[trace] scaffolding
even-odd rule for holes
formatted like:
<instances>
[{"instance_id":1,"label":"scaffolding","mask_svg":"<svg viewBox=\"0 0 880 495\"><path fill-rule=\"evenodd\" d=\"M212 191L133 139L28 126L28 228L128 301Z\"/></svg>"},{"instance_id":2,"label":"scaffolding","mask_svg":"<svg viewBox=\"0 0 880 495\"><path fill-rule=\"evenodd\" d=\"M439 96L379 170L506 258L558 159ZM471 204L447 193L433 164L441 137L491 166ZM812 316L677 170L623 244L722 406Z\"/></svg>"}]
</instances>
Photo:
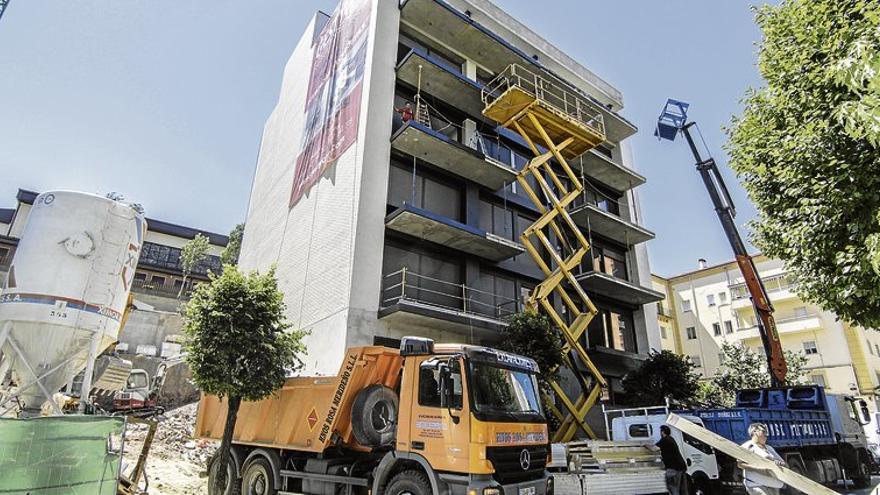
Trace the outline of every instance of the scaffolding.
<instances>
[{"instance_id":1,"label":"scaffolding","mask_svg":"<svg viewBox=\"0 0 880 495\"><path fill-rule=\"evenodd\" d=\"M572 400L557 380L549 382L557 401L547 401L549 410L561 424L552 437L554 442L565 442L574 439L579 429L592 439L597 437L584 418L600 398L608 384L589 357L580 342L597 310L573 274L589 250L589 243L569 214L570 205L582 194L584 187L579 176L567 162L606 141L602 115L592 102L557 83L513 63L485 86L481 94L485 116L518 133L535 155L515 178L542 215L522 233L520 240L546 277L530 294L526 307L535 311L542 310L560 330L565 340L564 365L577 379L580 389L577 399ZM534 178L545 199L528 183L529 175ZM538 250L538 243L543 246L550 259L549 265Z\"/></svg>"}]
</instances>

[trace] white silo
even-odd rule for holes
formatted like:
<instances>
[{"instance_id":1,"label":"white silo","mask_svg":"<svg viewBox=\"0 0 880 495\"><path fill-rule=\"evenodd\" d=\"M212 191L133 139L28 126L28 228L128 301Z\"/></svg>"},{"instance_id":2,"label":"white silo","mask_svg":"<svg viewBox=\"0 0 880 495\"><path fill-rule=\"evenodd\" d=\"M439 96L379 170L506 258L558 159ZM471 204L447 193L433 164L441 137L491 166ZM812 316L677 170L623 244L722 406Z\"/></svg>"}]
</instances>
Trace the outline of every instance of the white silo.
<instances>
[{"instance_id":1,"label":"white silo","mask_svg":"<svg viewBox=\"0 0 880 495\"><path fill-rule=\"evenodd\" d=\"M11 366L19 385L16 395L28 410L37 408L73 376L86 368L89 356L94 357L117 339L146 230L146 223L139 208L124 202L92 194L68 191L54 191L40 194L35 200L10 267L0 300L0 344L5 360L3 367Z\"/></svg>"}]
</instances>

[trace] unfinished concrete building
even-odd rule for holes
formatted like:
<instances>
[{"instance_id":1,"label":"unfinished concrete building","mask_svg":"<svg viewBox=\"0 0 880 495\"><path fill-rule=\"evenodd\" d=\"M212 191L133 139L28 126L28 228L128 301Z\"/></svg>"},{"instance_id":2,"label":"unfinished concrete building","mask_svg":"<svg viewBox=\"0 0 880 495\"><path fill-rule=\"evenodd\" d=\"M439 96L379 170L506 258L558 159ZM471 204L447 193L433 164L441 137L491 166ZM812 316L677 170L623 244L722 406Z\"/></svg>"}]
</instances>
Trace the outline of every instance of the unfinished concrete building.
<instances>
[{"instance_id":1,"label":"unfinished concrete building","mask_svg":"<svg viewBox=\"0 0 880 495\"><path fill-rule=\"evenodd\" d=\"M546 277L526 251L519 236L541 213L514 178L534 155L522 137L483 115L486 86L515 66L518 73L575 96L603 121L603 144L567 160L585 186L571 206L571 217L592 248L575 271L576 280L600 311L581 338L584 348L609 381L611 400L626 402L619 379L652 349L660 347L655 303L662 295L652 289L646 244L654 235L642 225L636 188L646 181L634 168L626 140L638 129L619 114L624 99L618 90L487 0L344 0L331 17L319 12L310 23L286 65L278 103L265 125L250 201L240 261L242 268L265 270L275 264L292 324L310 330L306 372L335 373L346 346L393 342L408 333L442 340L493 344L510 315L522 310L526 297Z\"/></svg>"}]
</instances>

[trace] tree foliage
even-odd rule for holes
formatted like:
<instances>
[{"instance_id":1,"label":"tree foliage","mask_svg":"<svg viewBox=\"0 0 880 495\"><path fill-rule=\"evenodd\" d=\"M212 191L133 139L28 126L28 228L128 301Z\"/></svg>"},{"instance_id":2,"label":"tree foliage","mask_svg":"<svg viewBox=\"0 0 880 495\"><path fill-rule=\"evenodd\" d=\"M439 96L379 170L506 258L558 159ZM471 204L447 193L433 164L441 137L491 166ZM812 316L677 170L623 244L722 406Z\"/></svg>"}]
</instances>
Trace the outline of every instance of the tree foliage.
<instances>
[{"instance_id":1,"label":"tree foliage","mask_svg":"<svg viewBox=\"0 0 880 495\"><path fill-rule=\"evenodd\" d=\"M559 379L559 368L563 363L563 340L559 332L552 324L549 318L545 315L530 311L524 311L513 316L508 325L501 333L501 338L498 345L499 349L528 357L536 361L540 369L540 380L542 388L547 389L547 381Z\"/></svg>"},{"instance_id":2,"label":"tree foliage","mask_svg":"<svg viewBox=\"0 0 880 495\"><path fill-rule=\"evenodd\" d=\"M770 386L770 374L768 370L765 355L761 353L755 352L740 343L723 342L721 349L722 362L711 381L698 396L710 405L733 406L735 402L736 392L744 389L765 388ZM806 367L807 359L803 353L785 350L784 356L788 365L788 371L786 379L786 385L798 385L804 383L807 371Z\"/></svg>"},{"instance_id":3,"label":"tree foliage","mask_svg":"<svg viewBox=\"0 0 880 495\"><path fill-rule=\"evenodd\" d=\"M743 115L734 118L729 133L730 166L737 172L759 212L753 240L765 255L783 260L794 275L801 297L833 311L849 322L871 327L880 325L880 149L880 2L861 0L785 0L778 5L756 8L756 19L764 34L757 63L767 86L746 92Z\"/></svg>"},{"instance_id":4,"label":"tree foliage","mask_svg":"<svg viewBox=\"0 0 880 495\"><path fill-rule=\"evenodd\" d=\"M183 282L181 285L178 297L182 295L186 285L186 281L196 266L206 258L210 246L209 239L198 232L195 237L187 242L181 247L180 258L180 265L183 276Z\"/></svg>"},{"instance_id":5,"label":"tree foliage","mask_svg":"<svg viewBox=\"0 0 880 495\"><path fill-rule=\"evenodd\" d=\"M667 397L676 403L688 404L692 403L698 391L700 376L694 371L696 367L686 356L679 355L667 350L661 351L652 351L647 358L636 371L627 374L623 381L623 386L633 404L643 406L664 404Z\"/></svg>"},{"instance_id":6,"label":"tree foliage","mask_svg":"<svg viewBox=\"0 0 880 495\"><path fill-rule=\"evenodd\" d=\"M288 373L300 369L302 364L299 356L306 351L302 342L305 332L298 330L291 331L284 315L283 294L278 290L274 269L262 275L255 272L245 275L230 265L225 265L221 275L210 274L210 282L199 285L183 309L186 359L196 383L205 393L227 398L228 414L217 462L224 467L228 461L229 448L239 406L242 400L253 401L263 399L282 386ZM216 488L212 493L223 493Z\"/></svg>"},{"instance_id":7,"label":"tree foliage","mask_svg":"<svg viewBox=\"0 0 880 495\"><path fill-rule=\"evenodd\" d=\"M241 245L245 224L241 223L235 226L229 235L227 244L221 253L220 257L221 263L228 264L237 265L240 253Z\"/></svg>"}]
</instances>

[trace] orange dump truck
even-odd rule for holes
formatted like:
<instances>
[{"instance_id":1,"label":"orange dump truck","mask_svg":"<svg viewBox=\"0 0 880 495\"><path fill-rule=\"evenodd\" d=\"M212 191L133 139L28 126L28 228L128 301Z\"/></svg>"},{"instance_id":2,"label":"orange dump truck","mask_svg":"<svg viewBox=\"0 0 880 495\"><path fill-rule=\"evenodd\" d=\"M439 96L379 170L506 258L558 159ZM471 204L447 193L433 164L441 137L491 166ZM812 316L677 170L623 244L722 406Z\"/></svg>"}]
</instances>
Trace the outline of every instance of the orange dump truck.
<instances>
[{"instance_id":1,"label":"orange dump truck","mask_svg":"<svg viewBox=\"0 0 880 495\"><path fill-rule=\"evenodd\" d=\"M320 495L352 494L395 495L541 495L552 493L552 482L544 469L549 455L548 433L536 382L537 365L531 359L479 346L434 343L429 339L405 337L400 350L377 346L349 348L337 376L290 378L276 395L261 401L242 404L237 419L225 493L266 494L298 493ZM196 435L219 440L222 434L227 405L214 396L204 396L199 406ZM209 465L209 477L213 479L220 467Z\"/></svg>"}]
</instances>

